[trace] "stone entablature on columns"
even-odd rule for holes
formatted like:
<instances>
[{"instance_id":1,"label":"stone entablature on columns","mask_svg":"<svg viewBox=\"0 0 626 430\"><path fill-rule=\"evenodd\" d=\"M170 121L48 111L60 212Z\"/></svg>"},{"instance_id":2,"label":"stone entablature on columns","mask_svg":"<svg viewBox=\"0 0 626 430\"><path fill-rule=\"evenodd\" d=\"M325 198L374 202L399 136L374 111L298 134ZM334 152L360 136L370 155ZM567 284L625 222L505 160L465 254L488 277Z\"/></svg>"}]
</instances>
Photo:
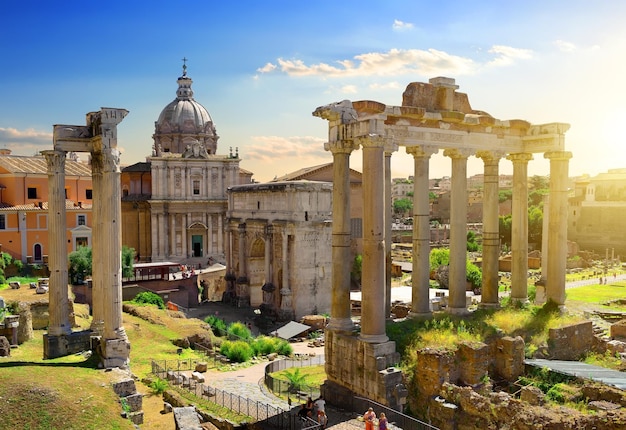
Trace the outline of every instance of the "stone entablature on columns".
<instances>
[{"instance_id":1,"label":"stone entablature on columns","mask_svg":"<svg viewBox=\"0 0 626 430\"><path fill-rule=\"evenodd\" d=\"M483 111L472 109L467 94L460 93L454 79L440 77L431 79L428 83L413 82L409 84L403 94L401 106L389 106L379 102L366 100L351 102L347 100L320 107L312 114L328 121L328 144L345 140L365 142L375 136L384 139L391 139L401 147L428 146L444 150L444 154L452 157L453 171L453 201L451 233L451 288L448 311L455 313L466 313L465 281L466 219L466 173L468 156L481 151L492 151L499 154L498 159L507 154L530 154L564 150L564 136L570 125L564 123L534 124L518 119L500 120ZM349 342L348 336L345 343L333 340L338 336L327 336L327 370L334 371L334 366L339 366L338 358L331 357L335 353L346 355L343 349ZM364 185L367 175L377 178L384 170L381 166L380 172L372 172L365 161L379 158L379 153L373 150L366 158L364 149ZM371 252L370 262L384 268L386 256L384 252ZM494 159L486 163L487 176L492 176L498 167ZM489 226L491 253L496 249L495 227ZM368 189L364 186L364 194L371 193L375 202L381 192L376 188ZM372 273L379 279L377 288L384 291L385 285L382 276ZM360 385L347 383L343 386L359 393ZM375 208L373 216L385 219L384 211ZM493 281L493 263L486 281ZM367 324L372 324L369 313L363 312L366 317ZM333 270L346 270L347 265L342 268L333 265ZM491 206L489 217L497 219ZM366 259L364 254L363 272L365 280ZM339 222L333 213L333 224ZM557 275L564 279L564 270ZM387 401L391 404L393 400L387 396ZM341 380L337 378L336 383L342 385ZM364 206L366 216L369 207ZM376 237L377 229L370 238ZM492 187L491 194L498 191ZM391 204L383 198L384 204ZM555 165L555 170L563 169ZM490 298L490 303L498 298ZM490 259L495 261L495 254Z\"/></svg>"},{"instance_id":2,"label":"stone entablature on columns","mask_svg":"<svg viewBox=\"0 0 626 430\"><path fill-rule=\"evenodd\" d=\"M413 204L413 233L412 240L413 244L412 255L412 294L411 317L427 316L431 314L429 294L429 285L430 265L429 261L430 247L430 216L429 193L429 167L430 157L438 152L438 148L433 146L412 146L406 148L406 152L414 157L414 181Z\"/></svg>"}]
</instances>

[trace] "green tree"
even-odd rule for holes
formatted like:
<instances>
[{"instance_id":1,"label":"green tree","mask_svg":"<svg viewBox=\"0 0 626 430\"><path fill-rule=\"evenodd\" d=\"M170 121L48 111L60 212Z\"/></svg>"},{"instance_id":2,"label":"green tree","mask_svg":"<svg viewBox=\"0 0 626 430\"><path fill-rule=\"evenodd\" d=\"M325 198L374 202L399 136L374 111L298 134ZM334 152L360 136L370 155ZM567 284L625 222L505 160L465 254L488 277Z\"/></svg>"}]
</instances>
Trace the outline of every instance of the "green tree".
<instances>
[{"instance_id":1,"label":"green tree","mask_svg":"<svg viewBox=\"0 0 626 430\"><path fill-rule=\"evenodd\" d=\"M509 190L499 190L499 195L498 193L499 198L499 202L501 203L505 201L513 199L512 198L512 190L508 189Z\"/></svg>"},{"instance_id":2,"label":"green tree","mask_svg":"<svg viewBox=\"0 0 626 430\"><path fill-rule=\"evenodd\" d=\"M408 214L411 212L413 205L412 199L404 198L403 199L399 199L394 202L393 205L394 212L399 215L403 216Z\"/></svg>"},{"instance_id":3,"label":"green tree","mask_svg":"<svg viewBox=\"0 0 626 430\"><path fill-rule=\"evenodd\" d=\"M511 220L511 215L499 216L499 235L501 244L510 246L511 242L512 227Z\"/></svg>"},{"instance_id":4,"label":"green tree","mask_svg":"<svg viewBox=\"0 0 626 430\"><path fill-rule=\"evenodd\" d=\"M475 252L479 250L479 245L477 242L476 236L475 232L471 231L467 231L467 251L471 252Z\"/></svg>"},{"instance_id":5,"label":"green tree","mask_svg":"<svg viewBox=\"0 0 626 430\"><path fill-rule=\"evenodd\" d=\"M444 265L449 265L449 249L443 248L436 248L431 250L429 257L429 263L431 272L436 270L439 266Z\"/></svg>"},{"instance_id":6,"label":"green tree","mask_svg":"<svg viewBox=\"0 0 626 430\"><path fill-rule=\"evenodd\" d=\"M529 208L528 221L528 239L529 243L533 243L541 245L542 240L543 216L543 212L539 206L534 206Z\"/></svg>"},{"instance_id":7,"label":"green tree","mask_svg":"<svg viewBox=\"0 0 626 430\"><path fill-rule=\"evenodd\" d=\"M72 284L77 284L83 281L92 275L92 249L89 247L80 247L68 255L68 273L69 279ZM124 245L122 248L121 262L122 266L122 277L130 277L133 273L135 253L135 249Z\"/></svg>"},{"instance_id":8,"label":"green tree","mask_svg":"<svg viewBox=\"0 0 626 430\"><path fill-rule=\"evenodd\" d=\"M308 387L307 380L307 375L301 373L299 368L297 367L290 371L285 371L283 375L288 379L289 385L289 390L291 393L295 393L299 391L304 391Z\"/></svg>"}]
</instances>

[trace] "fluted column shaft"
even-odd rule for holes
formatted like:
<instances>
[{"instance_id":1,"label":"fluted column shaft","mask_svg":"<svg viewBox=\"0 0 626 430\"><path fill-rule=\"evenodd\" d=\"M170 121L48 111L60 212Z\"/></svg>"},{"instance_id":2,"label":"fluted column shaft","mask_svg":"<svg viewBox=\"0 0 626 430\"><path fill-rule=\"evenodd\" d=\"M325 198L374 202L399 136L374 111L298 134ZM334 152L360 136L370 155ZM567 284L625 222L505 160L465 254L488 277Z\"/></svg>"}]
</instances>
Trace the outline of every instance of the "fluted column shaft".
<instances>
[{"instance_id":1,"label":"fluted column shaft","mask_svg":"<svg viewBox=\"0 0 626 430\"><path fill-rule=\"evenodd\" d=\"M385 148L384 155L384 165L385 169L384 184L384 229L385 251L385 317L388 318L391 316L391 289L392 267L391 245L392 225L391 227L392 211L391 182L391 159L393 148Z\"/></svg>"},{"instance_id":2,"label":"fluted column shaft","mask_svg":"<svg viewBox=\"0 0 626 430\"><path fill-rule=\"evenodd\" d=\"M240 280L247 281L248 278L247 274L246 261L246 237L246 223L242 223L238 225L239 237L239 247L238 251L239 267L238 279Z\"/></svg>"},{"instance_id":3,"label":"fluted column shaft","mask_svg":"<svg viewBox=\"0 0 626 430\"><path fill-rule=\"evenodd\" d=\"M483 203L483 237L482 246L483 250L482 271L482 280L481 305L487 307L495 307L499 306L498 288L499 274L498 276L500 243L499 232L499 161L502 155L491 151L486 151L476 154L483 160L484 166Z\"/></svg>"},{"instance_id":4,"label":"fluted column shaft","mask_svg":"<svg viewBox=\"0 0 626 430\"><path fill-rule=\"evenodd\" d=\"M353 263L351 259L350 197L350 171L349 158L352 151L359 146L351 140L339 140L326 144L326 149L333 154L333 184L332 207L333 213L332 220L332 281L331 318L327 328L331 330L344 331L351 331L354 327L351 317L350 288L350 274Z\"/></svg>"},{"instance_id":5,"label":"fluted column shaft","mask_svg":"<svg viewBox=\"0 0 626 430\"><path fill-rule=\"evenodd\" d=\"M103 161L102 184L102 202L101 206L102 220L102 234L104 239L102 244L103 254L103 271L102 275L105 301L104 318L104 339L121 339L126 337L122 322L122 299L121 234L121 210L119 152L116 148L103 148L102 153Z\"/></svg>"},{"instance_id":6,"label":"fluted column shaft","mask_svg":"<svg viewBox=\"0 0 626 430\"><path fill-rule=\"evenodd\" d=\"M411 316L425 316L430 314L430 302L429 283L430 265L429 261L430 249L430 218L429 195L429 163L431 155L439 152L436 147L424 146L420 147L407 147L406 152L414 157L413 215L413 227L412 240L413 244L412 255L412 293Z\"/></svg>"},{"instance_id":7,"label":"fluted column shaft","mask_svg":"<svg viewBox=\"0 0 626 430\"><path fill-rule=\"evenodd\" d=\"M385 281L384 206L384 138L376 136L369 136L361 139L363 150L363 257L362 284L362 311L360 340L371 343L380 343L388 341L385 331Z\"/></svg>"},{"instance_id":8,"label":"fluted column shaft","mask_svg":"<svg viewBox=\"0 0 626 430\"><path fill-rule=\"evenodd\" d=\"M560 306L565 306L565 279L567 255L567 221L566 217L568 200L567 193L569 159L572 157L572 153L567 151L555 151L546 153L544 157L550 160L550 194L548 244L548 261L546 287L547 300L551 300Z\"/></svg>"},{"instance_id":9,"label":"fluted column shaft","mask_svg":"<svg viewBox=\"0 0 626 430\"><path fill-rule=\"evenodd\" d=\"M524 153L517 153L515 154L510 154L507 158L513 162L513 183L511 229L512 233L511 242L511 254L512 258L511 267L511 300L523 302L527 302L528 256L528 188L527 167L528 163L532 158L532 154Z\"/></svg>"},{"instance_id":10,"label":"fluted column shaft","mask_svg":"<svg viewBox=\"0 0 626 430\"><path fill-rule=\"evenodd\" d=\"M451 190L450 217L450 253L449 276L449 289L448 312L453 313L463 313L467 312L466 299L466 273L467 225L467 162L470 152L465 150L449 150L444 150L444 155L450 157L452 161Z\"/></svg>"},{"instance_id":11,"label":"fluted column shaft","mask_svg":"<svg viewBox=\"0 0 626 430\"><path fill-rule=\"evenodd\" d=\"M103 166L102 153L92 153L91 161L92 175L93 198L92 213L92 315L92 321L91 328L93 332L99 335L103 335L104 327L104 308L105 306L103 276L103 251L102 244L104 240L103 232L102 219L103 196L102 195L102 180Z\"/></svg>"},{"instance_id":12,"label":"fluted column shaft","mask_svg":"<svg viewBox=\"0 0 626 430\"><path fill-rule=\"evenodd\" d=\"M50 249L49 256L50 278L49 301L49 321L48 334L52 336L66 335L71 333L71 326L69 319L68 279L67 256L67 232L65 198L65 151L50 150L41 152L46 158L47 163L49 206L48 211L49 221L48 230Z\"/></svg>"}]
</instances>

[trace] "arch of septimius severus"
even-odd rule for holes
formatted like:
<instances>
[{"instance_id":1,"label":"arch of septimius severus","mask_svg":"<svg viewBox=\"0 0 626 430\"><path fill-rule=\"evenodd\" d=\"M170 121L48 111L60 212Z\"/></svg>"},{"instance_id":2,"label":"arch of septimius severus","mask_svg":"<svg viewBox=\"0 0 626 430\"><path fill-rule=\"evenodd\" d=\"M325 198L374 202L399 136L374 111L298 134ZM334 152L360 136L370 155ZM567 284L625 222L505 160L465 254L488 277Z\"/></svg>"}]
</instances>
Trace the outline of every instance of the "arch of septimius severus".
<instances>
[{"instance_id":1,"label":"arch of septimius severus","mask_svg":"<svg viewBox=\"0 0 626 430\"><path fill-rule=\"evenodd\" d=\"M545 276L547 299L563 307L565 300L565 288L568 166L571 153L564 150L564 134L569 128L569 124L555 123L535 125L523 120L499 120L484 112L471 109L467 94L460 93L454 79L439 76L426 83L411 83L406 88L401 106L389 106L375 101L341 102L317 108L313 115L329 121L329 135L325 148L332 153L334 162L331 320L326 331L326 369L328 378L324 392L331 402L341 404L343 396L357 394L399 408L406 395L400 372L390 366L399 361L394 344L386 336L385 323L390 311L390 283L388 267L390 260L390 158L401 145L414 157L412 317L430 316L429 281L429 158L440 150L451 159L450 263L448 313L461 315L466 313L467 159L471 156L482 158L484 165L483 237L483 270L482 307L498 307L498 269L499 247L498 200L499 161L505 158L513 163L512 251L511 298L516 301L527 302L528 242L527 164L538 153L550 160L550 184L547 241ZM363 159L363 240L361 326L360 334L355 335L350 306L350 256L349 181L350 153L360 147Z\"/></svg>"},{"instance_id":2,"label":"arch of septimius severus","mask_svg":"<svg viewBox=\"0 0 626 430\"><path fill-rule=\"evenodd\" d=\"M103 368L124 367L129 363L130 347L122 322L121 223L120 160L117 146L117 126L129 112L125 109L103 108L97 112L91 112L86 115L87 126L67 125L55 125L53 132L53 149L41 152L47 159L49 196L49 241L51 247L49 257L50 280L49 299L49 322L48 333L44 335L44 358L53 358L89 349L94 338L99 340L96 346ZM93 195L92 223L93 227L92 267L93 295L93 319L91 331L72 332L68 313L68 269L66 239L65 182L65 160L67 152L88 152L91 156Z\"/></svg>"}]
</instances>

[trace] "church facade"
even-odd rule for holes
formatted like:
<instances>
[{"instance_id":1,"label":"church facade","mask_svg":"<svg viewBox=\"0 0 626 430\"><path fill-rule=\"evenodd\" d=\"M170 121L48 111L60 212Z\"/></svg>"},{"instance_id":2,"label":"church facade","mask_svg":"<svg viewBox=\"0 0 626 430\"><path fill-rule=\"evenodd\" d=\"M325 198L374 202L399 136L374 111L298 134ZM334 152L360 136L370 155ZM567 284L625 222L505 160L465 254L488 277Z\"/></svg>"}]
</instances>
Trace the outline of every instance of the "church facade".
<instances>
[{"instance_id":1,"label":"church facade","mask_svg":"<svg viewBox=\"0 0 626 430\"><path fill-rule=\"evenodd\" d=\"M193 98L192 79L188 77L184 66L182 76L177 79L178 87L175 99L164 108L155 123L154 142L151 156L147 158L147 163L138 163L125 169L122 174L122 189L123 211L128 215L125 219L124 243L136 249L142 261L163 262L168 261L197 266L206 264L209 259L222 263L226 261L224 227L228 202L226 192L229 187L252 182L252 174L239 167L240 159L237 151L222 155L217 154L217 142L219 138L214 124L207 110Z\"/></svg>"}]
</instances>

